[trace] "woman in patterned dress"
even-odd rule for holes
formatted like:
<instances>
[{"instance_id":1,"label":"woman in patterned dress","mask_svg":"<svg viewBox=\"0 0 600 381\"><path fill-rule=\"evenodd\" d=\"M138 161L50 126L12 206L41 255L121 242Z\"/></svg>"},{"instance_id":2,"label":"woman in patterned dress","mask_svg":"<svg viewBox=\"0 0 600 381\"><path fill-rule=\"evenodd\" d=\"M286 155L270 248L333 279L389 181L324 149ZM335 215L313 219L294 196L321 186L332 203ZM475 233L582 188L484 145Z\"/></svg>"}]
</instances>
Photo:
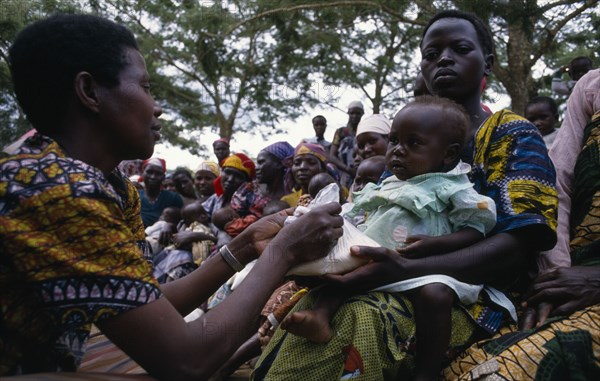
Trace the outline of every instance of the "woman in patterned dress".
<instances>
[{"instance_id":1,"label":"woman in patterned dress","mask_svg":"<svg viewBox=\"0 0 600 381\"><path fill-rule=\"evenodd\" d=\"M433 17L425 28L421 45L421 70L428 89L434 94L451 99L462 105L471 118L471 140L460 159L472 165L470 179L479 193L494 199L497 207L497 223L493 231L483 240L465 249L434 256L415 259L405 258L386 248L353 247L353 254L372 261L350 273L340 276L330 276L331 280L343 286L366 291L387 283L435 273L443 273L465 282L490 284L508 293L521 291L535 252L552 247L556 240L556 205L555 174L542 138L533 124L509 111L503 110L489 116L480 106L480 86L483 77L490 74L494 60L492 36L486 25L474 15L458 11L444 11ZM317 344L278 330L261 357L253 376L255 380L333 380L357 378L361 380L412 380L416 342L413 306L402 294L371 292L347 299L332 321L334 336L328 344ZM508 323L507 314L492 307L488 300L480 298L478 302L469 306L458 303L453 307L451 340L447 353L448 361L478 339L489 336ZM314 298L309 294L294 309L310 309Z\"/></svg>"},{"instance_id":2,"label":"woman in patterned dress","mask_svg":"<svg viewBox=\"0 0 600 381\"><path fill-rule=\"evenodd\" d=\"M173 380L206 379L257 329L257 319L262 307L289 268L300 262L324 255L341 234L340 205L331 204L308 214L298 222L281 229L286 212L262 220L248 229L189 276L161 287L153 277L140 213L140 198L134 185L115 168L124 159L145 159L151 156L161 128L158 118L162 111L150 93L150 81L145 62L132 33L126 28L100 17L79 14L54 16L34 23L20 32L9 51L9 64L14 87L19 104L39 134L27 140L15 154L0 160L0 360L0 376L51 371L76 371L93 324L154 377ZM189 323L182 318L202 303L224 282L263 252L240 291L234 293L216 309Z\"/></svg>"}]
</instances>

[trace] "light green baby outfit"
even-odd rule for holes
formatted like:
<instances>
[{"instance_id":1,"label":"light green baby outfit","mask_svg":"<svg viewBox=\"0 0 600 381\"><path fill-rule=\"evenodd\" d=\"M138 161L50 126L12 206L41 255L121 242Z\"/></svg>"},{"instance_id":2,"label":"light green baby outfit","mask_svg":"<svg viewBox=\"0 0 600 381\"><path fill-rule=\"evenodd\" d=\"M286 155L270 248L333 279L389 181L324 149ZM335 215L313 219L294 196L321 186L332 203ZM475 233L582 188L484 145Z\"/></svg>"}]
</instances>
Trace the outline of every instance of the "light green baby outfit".
<instances>
[{"instance_id":1,"label":"light green baby outfit","mask_svg":"<svg viewBox=\"0 0 600 381\"><path fill-rule=\"evenodd\" d=\"M346 217L351 217L362 210L366 213L366 221L357 227L381 245L391 249L403 246L406 236L422 234L432 236L446 235L469 226L484 234L488 233L496 224L496 213L495 204L493 200L476 192L467 176L471 166L461 162L447 173L430 173L416 176L406 181L400 180L395 176L387 177L380 186L370 183L361 191L353 194L354 206Z\"/></svg>"}]
</instances>

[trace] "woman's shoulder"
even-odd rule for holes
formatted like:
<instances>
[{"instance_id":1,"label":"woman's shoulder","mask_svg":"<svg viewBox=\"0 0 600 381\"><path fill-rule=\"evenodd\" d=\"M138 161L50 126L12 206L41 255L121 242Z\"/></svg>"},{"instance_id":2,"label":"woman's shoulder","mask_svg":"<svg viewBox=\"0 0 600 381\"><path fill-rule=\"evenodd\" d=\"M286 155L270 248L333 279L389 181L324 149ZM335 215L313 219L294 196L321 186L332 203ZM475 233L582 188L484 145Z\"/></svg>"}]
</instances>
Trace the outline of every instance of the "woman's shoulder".
<instances>
[{"instance_id":1,"label":"woman's shoulder","mask_svg":"<svg viewBox=\"0 0 600 381\"><path fill-rule=\"evenodd\" d=\"M3 175L0 181L0 195L3 199L2 210L9 205L17 206L21 201L45 194L52 198L79 197L110 199L120 200L124 193L128 193L124 182L123 189L116 189L112 181L108 178L98 169L79 160L66 156L58 144L47 137L41 137L35 145L25 145L14 155L0 160L0 171Z\"/></svg>"},{"instance_id":2,"label":"woman's shoulder","mask_svg":"<svg viewBox=\"0 0 600 381\"><path fill-rule=\"evenodd\" d=\"M532 129L532 131L538 131L533 124L523 117L508 109L503 109L492 114L482 125L478 134L482 131L488 130L509 132L514 129L519 129L523 128Z\"/></svg>"}]
</instances>

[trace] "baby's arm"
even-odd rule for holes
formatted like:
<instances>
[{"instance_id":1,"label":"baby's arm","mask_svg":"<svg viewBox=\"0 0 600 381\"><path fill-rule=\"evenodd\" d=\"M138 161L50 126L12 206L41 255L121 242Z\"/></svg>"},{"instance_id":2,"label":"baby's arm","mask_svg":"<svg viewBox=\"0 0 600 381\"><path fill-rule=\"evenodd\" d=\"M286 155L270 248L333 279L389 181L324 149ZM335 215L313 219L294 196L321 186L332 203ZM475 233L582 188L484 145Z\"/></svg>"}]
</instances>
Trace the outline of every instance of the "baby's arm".
<instances>
[{"instance_id":1,"label":"baby's arm","mask_svg":"<svg viewBox=\"0 0 600 381\"><path fill-rule=\"evenodd\" d=\"M484 235L474 228L466 227L456 232L441 236L435 236L417 235L406 237L405 243L408 245L397 249L398 252L404 256L411 258L417 258L443 254L465 248L483 239Z\"/></svg>"}]
</instances>

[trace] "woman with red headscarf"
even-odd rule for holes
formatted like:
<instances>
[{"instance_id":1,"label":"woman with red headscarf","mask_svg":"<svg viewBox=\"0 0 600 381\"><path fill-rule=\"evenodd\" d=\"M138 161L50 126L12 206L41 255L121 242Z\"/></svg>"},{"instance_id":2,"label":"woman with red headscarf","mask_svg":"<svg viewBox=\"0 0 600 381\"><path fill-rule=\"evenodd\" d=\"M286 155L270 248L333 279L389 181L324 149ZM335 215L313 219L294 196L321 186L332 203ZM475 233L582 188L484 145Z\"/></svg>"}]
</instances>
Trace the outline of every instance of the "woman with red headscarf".
<instances>
[{"instance_id":1,"label":"woman with red headscarf","mask_svg":"<svg viewBox=\"0 0 600 381\"><path fill-rule=\"evenodd\" d=\"M163 181L165 177L166 168L166 164L164 160L159 158L151 158L144 161L142 165L144 189L140 190L141 210L142 219L145 227L152 225L158 220L163 210L168 207L174 207L181 208L183 205L183 201L180 195L174 192L162 189Z\"/></svg>"}]
</instances>

